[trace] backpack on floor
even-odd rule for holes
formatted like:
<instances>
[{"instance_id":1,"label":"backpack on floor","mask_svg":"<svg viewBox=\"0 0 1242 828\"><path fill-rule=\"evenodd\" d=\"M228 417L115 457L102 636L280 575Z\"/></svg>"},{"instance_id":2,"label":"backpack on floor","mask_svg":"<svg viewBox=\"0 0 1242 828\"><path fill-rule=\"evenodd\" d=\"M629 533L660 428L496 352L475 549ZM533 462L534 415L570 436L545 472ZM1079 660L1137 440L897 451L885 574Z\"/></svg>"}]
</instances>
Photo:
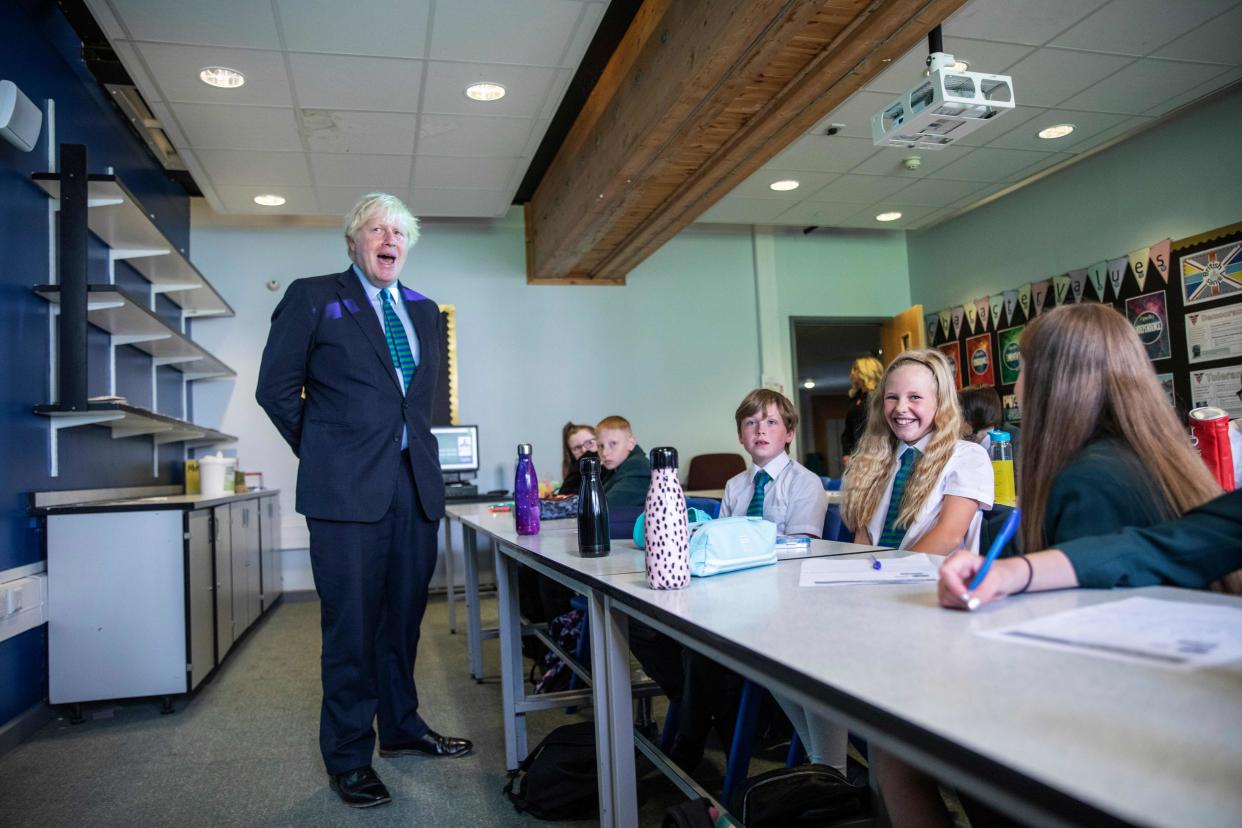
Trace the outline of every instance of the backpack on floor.
<instances>
[{"instance_id":1,"label":"backpack on floor","mask_svg":"<svg viewBox=\"0 0 1242 828\"><path fill-rule=\"evenodd\" d=\"M547 650L542 659L533 665L530 677L535 694L558 692L569 688L572 671L553 651ZM563 650L571 654L576 652L582 629L583 613L576 608L551 619L548 623L548 634Z\"/></svg>"},{"instance_id":2,"label":"backpack on floor","mask_svg":"<svg viewBox=\"0 0 1242 828\"><path fill-rule=\"evenodd\" d=\"M839 771L825 765L809 764L790 768L779 768L748 779L735 795L732 812L746 828L813 828L830 825L837 821L866 814L869 806L869 790L851 785Z\"/></svg>"},{"instance_id":3,"label":"backpack on floor","mask_svg":"<svg viewBox=\"0 0 1242 828\"><path fill-rule=\"evenodd\" d=\"M667 809L662 824L662 828L736 828L735 823L719 813L708 799L698 798L679 803Z\"/></svg>"},{"instance_id":4,"label":"backpack on floor","mask_svg":"<svg viewBox=\"0 0 1242 828\"><path fill-rule=\"evenodd\" d=\"M541 741L520 764L518 770L511 773L503 792L519 813L528 813L540 819L553 820L587 819L598 816L597 768L594 723L589 721L564 725L556 728Z\"/></svg>"}]
</instances>

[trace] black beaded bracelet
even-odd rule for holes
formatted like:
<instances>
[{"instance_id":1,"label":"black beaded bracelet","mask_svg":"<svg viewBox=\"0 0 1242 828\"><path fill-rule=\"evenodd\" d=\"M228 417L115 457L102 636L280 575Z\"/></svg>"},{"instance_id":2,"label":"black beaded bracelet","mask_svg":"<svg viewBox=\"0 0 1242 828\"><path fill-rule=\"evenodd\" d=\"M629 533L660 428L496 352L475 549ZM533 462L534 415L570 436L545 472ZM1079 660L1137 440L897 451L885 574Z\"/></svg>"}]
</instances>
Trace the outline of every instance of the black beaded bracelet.
<instances>
[{"instance_id":1,"label":"black beaded bracelet","mask_svg":"<svg viewBox=\"0 0 1242 828\"><path fill-rule=\"evenodd\" d=\"M1030 586L1033 580L1033 566L1031 562L1025 554L1017 556L1025 562L1028 568L1028 577L1026 582L1021 589L1017 590L1014 594L1019 594L1025 592Z\"/></svg>"}]
</instances>

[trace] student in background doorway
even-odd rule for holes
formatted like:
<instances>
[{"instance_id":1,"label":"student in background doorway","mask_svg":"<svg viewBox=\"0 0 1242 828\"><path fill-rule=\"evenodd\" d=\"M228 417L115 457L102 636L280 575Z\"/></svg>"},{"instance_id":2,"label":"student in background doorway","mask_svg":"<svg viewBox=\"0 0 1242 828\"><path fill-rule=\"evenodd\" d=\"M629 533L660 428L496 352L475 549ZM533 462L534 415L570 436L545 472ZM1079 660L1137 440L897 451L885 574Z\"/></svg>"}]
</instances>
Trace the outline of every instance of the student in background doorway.
<instances>
[{"instance_id":1,"label":"student in background doorway","mask_svg":"<svg viewBox=\"0 0 1242 828\"><path fill-rule=\"evenodd\" d=\"M865 356L855 359L850 374L850 401L841 438L842 462L848 462L856 447L865 429L868 415L870 394L874 392L883 375L883 367L879 360L871 356Z\"/></svg>"}]
</instances>

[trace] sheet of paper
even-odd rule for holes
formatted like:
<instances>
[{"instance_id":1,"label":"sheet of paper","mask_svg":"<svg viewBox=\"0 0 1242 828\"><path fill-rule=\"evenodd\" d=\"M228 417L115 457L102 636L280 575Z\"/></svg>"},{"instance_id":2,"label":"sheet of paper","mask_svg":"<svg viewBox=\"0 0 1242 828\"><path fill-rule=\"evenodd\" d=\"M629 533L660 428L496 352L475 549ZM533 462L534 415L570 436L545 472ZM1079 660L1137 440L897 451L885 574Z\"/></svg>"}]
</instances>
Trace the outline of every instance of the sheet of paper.
<instances>
[{"instance_id":1,"label":"sheet of paper","mask_svg":"<svg viewBox=\"0 0 1242 828\"><path fill-rule=\"evenodd\" d=\"M925 554L919 553L900 558L880 558L880 569L875 568L871 558L834 559L824 558L806 560L801 565L799 586L827 586L883 584L935 583L938 578L938 566Z\"/></svg>"},{"instance_id":2,"label":"sheet of paper","mask_svg":"<svg viewBox=\"0 0 1242 828\"><path fill-rule=\"evenodd\" d=\"M1207 406L1215 406L1224 409L1231 419L1242 418L1242 401L1236 393L1242 385L1242 363L1240 365L1190 371L1192 408Z\"/></svg>"},{"instance_id":3,"label":"sheet of paper","mask_svg":"<svg viewBox=\"0 0 1242 828\"><path fill-rule=\"evenodd\" d=\"M1190 311L1185 314L1187 346L1190 363L1194 363L1242 356L1242 303L1203 311Z\"/></svg>"},{"instance_id":4,"label":"sheet of paper","mask_svg":"<svg viewBox=\"0 0 1242 828\"><path fill-rule=\"evenodd\" d=\"M1226 663L1242 658L1242 607L1181 602L1140 597L1133 597L1028 620L979 634L1003 640L1123 660L1128 662L1185 670Z\"/></svg>"}]
</instances>

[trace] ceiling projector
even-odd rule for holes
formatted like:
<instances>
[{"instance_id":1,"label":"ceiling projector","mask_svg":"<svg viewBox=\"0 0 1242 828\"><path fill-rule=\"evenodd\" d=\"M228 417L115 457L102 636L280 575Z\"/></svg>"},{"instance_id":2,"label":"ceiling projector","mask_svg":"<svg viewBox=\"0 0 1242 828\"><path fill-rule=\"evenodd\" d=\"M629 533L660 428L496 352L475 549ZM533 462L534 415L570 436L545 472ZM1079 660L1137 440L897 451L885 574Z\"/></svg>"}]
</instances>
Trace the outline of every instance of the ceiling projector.
<instances>
[{"instance_id":1,"label":"ceiling projector","mask_svg":"<svg viewBox=\"0 0 1242 828\"><path fill-rule=\"evenodd\" d=\"M957 64L953 55L937 51L928 56L928 77L908 92L904 93L872 116L871 124L874 145L931 150L938 150L955 143L987 123L1015 107L1012 77L967 71L955 68Z\"/></svg>"}]
</instances>

